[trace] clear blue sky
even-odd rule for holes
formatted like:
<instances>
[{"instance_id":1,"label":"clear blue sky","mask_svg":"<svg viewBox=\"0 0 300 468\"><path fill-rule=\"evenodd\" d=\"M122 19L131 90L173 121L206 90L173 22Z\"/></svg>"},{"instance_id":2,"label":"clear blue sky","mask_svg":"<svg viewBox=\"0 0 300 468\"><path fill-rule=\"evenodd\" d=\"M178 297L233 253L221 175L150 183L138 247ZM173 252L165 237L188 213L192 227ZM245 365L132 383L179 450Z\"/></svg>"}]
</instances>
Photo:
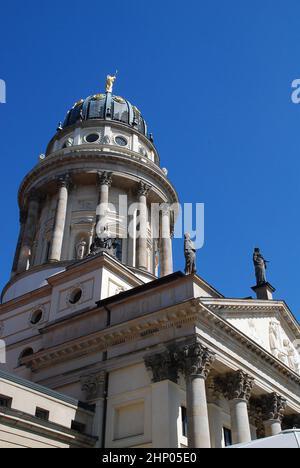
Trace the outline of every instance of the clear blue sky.
<instances>
[{"instance_id":1,"label":"clear blue sky","mask_svg":"<svg viewBox=\"0 0 300 468\"><path fill-rule=\"evenodd\" d=\"M299 318L299 268L300 253L299 232L300 107L291 103L291 82L300 76L300 3L296 0L245 0L189 1L164 0L62 1L53 0L49 2L1 2L1 35L0 78L7 81L7 104L0 105L1 207L0 255L1 261L0 283L2 287L9 277L18 231L17 189L25 173L32 168L70 106L78 99L104 90L105 74L120 70L115 90L141 108L155 137L162 161L183 202L204 202L206 206L206 242L198 257L198 273L228 297L245 297L252 293L250 287L255 283L252 262L252 250L258 245L270 261L269 280L277 289L276 297L285 299ZM183 269L182 242L176 241L175 246L175 269Z\"/></svg>"}]
</instances>

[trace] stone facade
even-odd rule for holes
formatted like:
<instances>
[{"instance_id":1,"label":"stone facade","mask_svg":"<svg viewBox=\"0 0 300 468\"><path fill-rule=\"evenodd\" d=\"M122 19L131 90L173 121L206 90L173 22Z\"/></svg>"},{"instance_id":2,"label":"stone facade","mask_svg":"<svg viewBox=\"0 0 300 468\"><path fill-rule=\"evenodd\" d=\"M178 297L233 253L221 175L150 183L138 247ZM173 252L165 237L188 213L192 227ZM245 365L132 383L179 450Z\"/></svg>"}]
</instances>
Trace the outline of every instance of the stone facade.
<instances>
[{"instance_id":1,"label":"stone facade","mask_svg":"<svg viewBox=\"0 0 300 468\"><path fill-rule=\"evenodd\" d=\"M150 235L153 223L149 209L151 203L173 203L177 201L176 192L159 165L159 157L151 139L135 127L106 117L105 121L80 119L71 126L62 127L49 144L46 156L25 178L20 189L21 226L11 279L4 289L0 309L1 335L7 345L7 361L0 382L0 396L3 402L10 400L10 408L0 407L0 446L23 445L29 422L40 425L32 439L32 446L48 446L56 423L62 433L53 445L120 448L125 447L175 447L216 448L274 434L297 423L300 412L299 325L285 303L266 295L265 299L227 299L197 274L173 273L172 246L173 215L166 209L162 209L157 227L159 234L155 242ZM89 248L95 236L95 225L99 220L110 227L117 221L118 231L111 234L117 238L124 227L124 214L115 202L119 195L128 196L130 202L139 202L139 210L128 216L135 232L142 231L143 237L123 238L118 258L105 253L89 256ZM41 394L41 408L50 413L46 429L36 415L35 394ZM4 438L4 426L11 427L13 417L18 417L24 432ZM88 143L88 135L99 134L99 141ZM124 136L127 146L118 146L118 136ZM19 404L24 395L28 402L22 409ZM82 414L80 401L88 405ZM64 414L68 416L57 420L55 414ZM114 212L111 203L118 207Z\"/></svg>"}]
</instances>

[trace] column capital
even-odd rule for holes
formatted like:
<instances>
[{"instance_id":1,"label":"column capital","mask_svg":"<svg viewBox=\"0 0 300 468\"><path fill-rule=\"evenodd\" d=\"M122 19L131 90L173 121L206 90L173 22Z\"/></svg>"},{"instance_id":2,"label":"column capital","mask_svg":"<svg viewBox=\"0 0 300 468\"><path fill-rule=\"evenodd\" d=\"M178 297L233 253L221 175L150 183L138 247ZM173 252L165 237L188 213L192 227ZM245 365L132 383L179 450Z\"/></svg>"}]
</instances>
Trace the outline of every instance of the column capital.
<instances>
[{"instance_id":1,"label":"column capital","mask_svg":"<svg viewBox=\"0 0 300 468\"><path fill-rule=\"evenodd\" d=\"M241 370L239 370L236 372L227 373L227 374L223 376L217 376L214 380L214 384L218 390L222 392L223 396L230 401L238 399L239 400L244 400L249 403L249 401L254 383L254 378L249 375Z\"/></svg>"},{"instance_id":2,"label":"column capital","mask_svg":"<svg viewBox=\"0 0 300 468\"><path fill-rule=\"evenodd\" d=\"M171 205L169 203L165 202L166 203L161 203L160 206L160 210L163 216L164 215L168 216L170 215L172 210L171 209Z\"/></svg>"},{"instance_id":3,"label":"column capital","mask_svg":"<svg viewBox=\"0 0 300 468\"><path fill-rule=\"evenodd\" d=\"M111 172L103 171L105 172L97 172L97 182L98 186L106 185L110 187L112 184L112 177L113 173Z\"/></svg>"},{"instance_id":4,"label":"column capital","mask_svg":"<svg viewBox=\"0 0 300 468\"><path fill-rule=\"evenodd\" d=\"M153 376L152 381L154 383L160 382L164 380L170 380L177 384L178 378L178 369L176 363L172 357L172 354L167 350L160 353L149 355L144 357L145 367L150 371L151 371Z\"/></svg>"},{"instance_id":5,"label":"column capital","mask_svg":"<svg viewBox=\"0 0 300 468\"><path fill-rule=\"evenodd\" d=\"M106 372L102 371L97 373L81 376L81 390L85 393L87 401L102 398L104 398L105 394L105 386Z\"/></svg>"},{"instance_id":6,"label":"column capital","mask_svg":"<svg viewBox=\"0 0 300 468\"><path fill-rule=\"evenodd\" d=\"M65 174L60 176L59 176L57 180L57 184L58 188L65 188L69 189L71 185L72 181L70 176L69 174Z\"/></svg>"},{"instance_id":7,"label":"column capital","mask_svg":"<svg viewBox=\"0 0 300 468\"><path fill-rule=\"evenodd\" d=\"M300 414L290 414L292 415L288 415L284 416L283 425L283 429L289 429L296 428L300 429Z\"/></svg>"},{"instance_id":8,"label":"column capital","mask_svg":"<svg viewBox=\"0 0 300 468\"><path fill-rule=\"evenodd\" d=\"M137 192L137 195L140 196L147 196L152 187L146 183L142 181L139 181Z\"/></svg>"},{"instance_id":9,"label":"column capital","mask_svg":"<svg viewBox=\"0 0 300 468\"><path fill-rule=\"evenodd\" d=\"M278 394L276 393L266 395L262 395L258 401L257 399L256 405L261 408L261 416L263 421L273 420L277 420L281 423L283 420L287 404L287 400Z\"/></svg>"},{"instance_id":10,"label":"column capital","mask_svg":"<svg viewBox=\"0 0 300 468\"><path fill-rule=\"evenodd\" d=\"M198 376L206 379L208 376L215 358L215 354L210 350L202 345L197 339L187 342L181 346L174 350L174 356L178 363L179 369L186 377L194 377Z\"/></svg>"}]
</instances>

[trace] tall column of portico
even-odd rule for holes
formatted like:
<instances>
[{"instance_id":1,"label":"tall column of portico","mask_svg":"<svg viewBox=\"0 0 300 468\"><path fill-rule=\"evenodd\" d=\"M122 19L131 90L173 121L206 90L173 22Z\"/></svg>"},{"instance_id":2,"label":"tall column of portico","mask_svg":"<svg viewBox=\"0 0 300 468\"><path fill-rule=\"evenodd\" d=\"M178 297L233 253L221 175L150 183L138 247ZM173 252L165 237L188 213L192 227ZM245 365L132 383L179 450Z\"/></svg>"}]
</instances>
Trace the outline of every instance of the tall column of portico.
<instances>
[{"instance_id":1,"label":"tall column of portico","mask_svg":"<svg viewBox=\"0 0 300 468\"><path fill-rule=\"evenodd\" d=\"M98 172L97 177L97 184L99 192L98 197L98 203L96 213L96 229L98 234L102 232L107 226L108 221L107 217L109 200L109 190L112 184L112 172Z\"/></svg>"},{"instance_id":2,"label":"tall column of portico","mask_svg":"<svg viewBox=\"0 0 300 468\"><path fill-rule=\"evenodd\" d=\"M19 251L19 255L17 267L17 274L27 270L31 254L33 242L35 237L38 220L40 200L40 194L36 191L32 191L29 195L28 204L28 208L26 220L25 225L24 224L25 219L25 215L24 213L21 221L25 227L21 228L21 233L22 237L21 244Z\"/></svg>"},{"instance_id":3,"label":"tall column of portico","mask_svg":"<svg viewBox=\"0 0 300 468\"><path fill-rule=\"evenodd\" d=\"M286 399L285 399L276 393L266 395L262 395L259 400L256 400L256 406L260 408L266 437L276 435L282 432L282 423L284 416L287 403Z\"/></svg>"},{"instance_id":4,"label":"tall column of portico","mask_svg":"<svg viewBox=\"0 0 300 468\"><path fill-rule=\"evenodd\" d=\"M219 392L217 392L213 384L213 378L210 376L207 383L207 389L208 409L209 421L211 440L211 444L212 448L222 448L223 438L223 414L222 409L219 405L221 396Z\"/></svg>"},{"instance_id":5,"label":"tall column of portico","mask_svg":"<svg viewBox=\"0 0 300 468\"><path fill-rule=\"evenodd\" d=\"M91 430L93 436L97 437L97 441L94 448L103 448L102 445L104 426L103 428L104 414L104 405L106 396L105 391L107 375L105 371L102 371L95 374L86 375L81 378L81 387L86 396L86 400L88 404L95 405L95 413L93 421L93 426Z\"/></svg>"},{"instance_id":6,"label":"tall column of portico","mask_svg":"<svg viewBox=\"0 0 300 468\"><path fill-rule=\"evenodd\" d=\"M254 379L243 371L239 370L239 371L226 374L225 376L219 376L215 378L215 385L218 390L222 392L224 396L229 402L231 418L231 424L233 445L234 444L251 442L251 434L248 411L248 405L254 383Z\"/></svg>"},{"instance_id":7,"label":"tall column of portico","mask_svg":"<svg viewBox=\"0 0 300 468\"><path fill-rule=\"evenodd\" d=\"M148 240L147 223L148 218L147 197L151 187L144 182L140 181L137 194L139 199L139 228L137 234L137 267L146 270L148 269L148 253L147 244Z\"/></svg>"},{"instance_id":8,"label":"tall column of portico","mask_svg":"<svg viewBox=\"0 0 300 468\"><path fill-rule=\"evenodd\" d=\"M54 223L51 247L49 257L49 262L57 262L61 260L63 239L66 221L68 198L68 194L70 183L70 177L67 175L59 178L58 181L58 197Z\"/></svg>"},{"instance_id":9,"label":"tall column of portico","mask_svg":"<svg viewBox=\"0 0 300 468\"><path fill-rule=\"evenodd\" d=\"M152 373L152 445L156 448L179 448L179 440L178 421L180 413L180 407L182 402L181 389L177 384L178 378L178 370L176 362L172 358L171 353L167 350L158 353L146 356L144 359L146 368Z\"/></svg>"},{"instance_id":10,"label":"tall column of portico","mask_svg":"<svg viewBox=\"0 0 300 468\"><path fill-rule=\"evenodd\" d=\"M170 206L167 204L163 204L161 211L161 229L160 252L160 258L161 256L160 265L160 277L166 276L173 273L173 257L172 250L171 227L171 217Z\"/></svg>"},{"instance_id":11,"label":"tall column of portico","mask_svg":"<svg viewBox=\"0 0 300 468\"><path fill-rule=\"evenodd\" d=\"M176 351L180 371L184 373L186 380L188 431L188 442L189 448L211 448L210 432L206 391L206 380L209 374L212 365L215 359L215 354L205 347L196 339L191 340L193 341L188 342L182 347Z\"/></svg>"}]
</instances>

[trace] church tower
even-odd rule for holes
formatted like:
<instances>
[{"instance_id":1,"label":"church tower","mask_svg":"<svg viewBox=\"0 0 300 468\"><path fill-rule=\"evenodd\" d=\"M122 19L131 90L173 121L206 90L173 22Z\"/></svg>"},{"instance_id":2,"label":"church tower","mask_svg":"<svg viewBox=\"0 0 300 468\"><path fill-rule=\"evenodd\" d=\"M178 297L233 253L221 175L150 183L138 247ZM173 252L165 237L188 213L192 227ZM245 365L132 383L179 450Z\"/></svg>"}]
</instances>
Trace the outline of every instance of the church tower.
<instances>
[{"instance_id":1,"label":"church tower","mask_svg":"<svg viewBox=\"0 0 300 468\"><path fill-rule=\"evenodd\" d=\"M197 274L192 261L188 259L190 236L185 236L186 272L173 272L172 240L178 197L160 164L159 156L140 111L125 99L113 94L114 77L108 75L105 93L79 100L69 111L37 164L23 180L19 192L21 228L10 280L3 290L0 308L0 447L19 447L172 448L217 448L279 434L282 428L290 429L300 422L300 326L285 302L273 299L271 285L267 283L262 265L266 262L256 249L257 298L227 298Z\"/></svg>"},{"instance_id":2,"label":"church tower","mask_svg":"<svg viewBox=\"0 0 300 468\"><path fill-rule=\"evenodd\" d=\"M148 134L147 125L139 109L122 97L112 94L115 77L107 76L106 93L93 95L79 101L69 110L65 119L48 145L46 153L22 182L19 192L20 220L21 228L10 281L3 291L2 300L6 302L45 285L48 278L65 270L70 264L88 258L95 238L97 225L115 239L115 256L119 262L128 268L144 282L173 273L171 235L174 223L173 215L166 209L160 211L159 218L151 219L151 204L173 204L178 201L176 191L168 179L166 170L161 168L159 155L154 145L152 136Z\"/></svg>"}]
</instances>

